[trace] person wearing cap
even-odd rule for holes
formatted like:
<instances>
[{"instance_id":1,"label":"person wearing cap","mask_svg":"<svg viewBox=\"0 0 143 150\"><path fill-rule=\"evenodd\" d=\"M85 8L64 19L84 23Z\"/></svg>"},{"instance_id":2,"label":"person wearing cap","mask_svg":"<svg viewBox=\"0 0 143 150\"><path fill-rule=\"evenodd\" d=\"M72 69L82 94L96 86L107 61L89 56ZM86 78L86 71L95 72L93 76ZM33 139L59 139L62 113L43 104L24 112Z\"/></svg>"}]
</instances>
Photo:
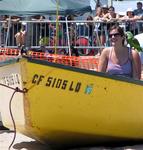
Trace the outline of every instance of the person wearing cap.
<instances>
[{"instance_id":1,"label":"person wearing cap","mask_svg":"<svg viewBox=\"0 0 143 150\"><path fill-rule=\"evenodd\" d=\"M102 14L103 16L107 14L108 12L108 6L107 5L103 5L101 8L102 10Z\"/></svg>"},{"instance_id":2,"label":"person wearing cap","mask_svg":"<svg viewBox=\"0 0 143 150\"><path fill-rule=\"evenodd\" d=\"M126 12L126 16L125 14L124 16L120 18L120 20L125 21L130 21L128 20L132 21L135 21L139 19L137 15L135 15L133 9L132 8L128 8Z\"/></svg>"},{"instance_id":3,"label":"person wearing cap","mask_svg":"<svg viewBox=\"0 0 143 150\"><path fill-rule=\"evenodd\" d=\"M132 8L128 8L126 12L126 15L122 16L124 17L119 18L119 20L124 21L125 21L126 27L126 31L131 31L132 34L136 35L138 32L137 26L138 28L136 21L138 20L138 16L134 15L133 9Z\"/></svg>"}]
</instances>

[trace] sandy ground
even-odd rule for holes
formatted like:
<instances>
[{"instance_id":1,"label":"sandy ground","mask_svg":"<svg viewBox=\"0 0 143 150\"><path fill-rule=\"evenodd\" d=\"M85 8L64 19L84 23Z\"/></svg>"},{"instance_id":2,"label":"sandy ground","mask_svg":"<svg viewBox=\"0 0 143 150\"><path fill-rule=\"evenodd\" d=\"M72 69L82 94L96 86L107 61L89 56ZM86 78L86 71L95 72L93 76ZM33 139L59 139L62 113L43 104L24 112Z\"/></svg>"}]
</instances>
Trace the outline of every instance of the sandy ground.
<instances>
[{"instance_id":1,"label":"sandy ground","mask_svg":"<svg viewBox=\"0 0 143 150\"><path fill-rule=\"evenodd\" d=\"M18 133L17 132L15 141L10 150L53 150L47 146L42 144L37 141L22 134ZM8 148L12 141L13 137L13 135L14 135L12 131L8 131L4 130L6 131L1 130L0 133L0 150L8 150ZM112 149L110 148L98 147L98 148L96 147L86 148L82 148L68 149L71 150L143 150L143 145L137 145L133 146L129 146L113 148Z\"/></svg>"},{"instance_id":2,"label":"sandy ground","mask_svg":"<svg viewBox=\"0 0 143 150\"><path fill-rule=\"evenodd\" d=\"M18 133L17 132L15 141L14 143L10 150L51 150L47 148L48 147L36 141L35 140L28 137L22 134ZM1 129L0 134L0 150L8 150L8 148L10 145L13 139L13 135L14 135L12 131L2 131Z\"/></svg>"}]
</instances>

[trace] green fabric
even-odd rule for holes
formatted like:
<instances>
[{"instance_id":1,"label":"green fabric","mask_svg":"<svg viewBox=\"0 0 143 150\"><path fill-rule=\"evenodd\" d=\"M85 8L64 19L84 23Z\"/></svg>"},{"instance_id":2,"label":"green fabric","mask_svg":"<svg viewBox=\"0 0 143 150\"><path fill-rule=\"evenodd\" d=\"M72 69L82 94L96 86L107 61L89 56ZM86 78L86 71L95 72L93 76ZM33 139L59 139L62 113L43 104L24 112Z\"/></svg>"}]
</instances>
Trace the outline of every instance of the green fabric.
<instances>
[{"instance_id":1,"label":"green fabric","mask_svg":"<svg viewBox=\"0 0 143 150\"><path fill-rule=\"evenodd\" d=\"M41 15L52 14L56 14L57 4L57 0L0 0L0 14L3 15L37 15L37 14ZM90 0L59 0L59 14L62 15L76 14L80 14L91 11L90 2Z\"/></svg>"}]
</instances>

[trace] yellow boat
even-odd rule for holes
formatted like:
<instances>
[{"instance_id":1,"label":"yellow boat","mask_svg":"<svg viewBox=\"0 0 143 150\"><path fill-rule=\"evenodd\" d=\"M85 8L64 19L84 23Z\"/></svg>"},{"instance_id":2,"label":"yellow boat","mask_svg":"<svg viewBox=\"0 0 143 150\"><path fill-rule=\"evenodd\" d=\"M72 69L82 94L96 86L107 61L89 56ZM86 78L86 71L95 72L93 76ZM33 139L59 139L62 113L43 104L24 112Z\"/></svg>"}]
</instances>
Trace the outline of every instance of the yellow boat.
<instances>
[{"instance_id":1,"label":"yellow boat","mask_svg":"<svg viewBox=\"0 0 143 150\"><path fill-rule=\"evenodd\" d=\"M12 110L17 129L22 132L39 140L42 142L60 145L64 145L68 146L75 145L87 145L127 140L135 141L138 140L143 140L143 119L142 110L143 102L143 82L138 80L129 79L124 77L112 76L94 71L58 64L34 58L23 58L16 62L0 67L0 81L13 88L18 87L22 90L26 88L26 94L18 93L13 97L12 106ZM4 125L8 127L12 127L12 122L10 117L8 114L8 105L12 89L7 89L10 93L8 94L6 87L0 86L0 90L3 94L0 95L0 108ZM1 107L5 105L5 108ZM11 85L9 84L13 81Z\"/></svg>"},{"instance_id":2,"label":"yellow boat","mask_svg":"<svg viewBox=\"0 0 143 150\"><path fill-rule=\"evenodd\" d=\"M73 146L77 145L81 146L88 145L93 145L97 144L130 140L130 141L143 140L143 114L142 116L143 108L143 81L135 80L123 77L112 76L102 73L96 72L96 65L94 64L83 65L81 60L74 59L74 61L70 59L66 61L55 57L45 58L47 60L42 60L38 58L22 58L6 60L0 63L0 111L3 123L7 127L12 128L15 121L17 130L42 142L55 145L69 146ZM27 1L22 0L20 4L18 0L13 0L9 1L9 7L6 7L7 0L3 0L1 3L1 8L0 13L4 15L34 15L57 14L68 15L77 13L81 14L90 10L88 5L90 1L84 0L80 1L66 0L61 0L60 3L52 1L46 0L42 3L39 1ZM14 123L12 120L13 117Z\"/></svg>"}]
</instances>

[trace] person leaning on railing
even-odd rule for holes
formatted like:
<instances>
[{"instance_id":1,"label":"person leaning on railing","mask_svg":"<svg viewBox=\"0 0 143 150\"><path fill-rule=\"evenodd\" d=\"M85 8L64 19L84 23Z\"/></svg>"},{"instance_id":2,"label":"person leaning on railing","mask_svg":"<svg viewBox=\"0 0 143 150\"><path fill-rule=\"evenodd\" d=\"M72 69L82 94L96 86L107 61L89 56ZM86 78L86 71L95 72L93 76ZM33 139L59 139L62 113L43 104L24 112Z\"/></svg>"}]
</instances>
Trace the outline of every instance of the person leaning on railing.
<instances>
[{"instance_id":1,"label":"person leaning on railing","mask_svg":"<svg viewBox=\"0 0 143 150\"><path fill-rule=\"evenodd\" d=\"M104 26L103 27L104 23L103 12L103 8L101 7L97 7L95 17L93 18L95 22L95 26L96 40L96 44L100 46L106 45L105 44L106 40Z\"/></svg>"},{"instance_id":2,"label":"person leaning on railing","mask_svg":"<svg viewBox=\"0 0 143 150\"><path fill-rule=\"evenodd\" d=\"M111 26L118 23L116 22L119 20L120 16L119 14L115 12L115 8L112 6L110 6L107 14L103 16L105 17L104 18L108 24L107 25L107 29L111 28L109 27Z\"/></svg>"},{"instance_id":3,"label":"person leaning on railing","mask_svg":"<svg viewBox=\"0 0 143 150\"><path fill-rule=\"evenodd\" d=\"M136 9L133 11L134 15L138 17L139 20L143 20L143 7L142 9L143 5L142 2L137 2L137 9ZM140 32L143 32L143 26L142 22L140 23L138 23L138 27Z\"/></svg>"},{"instance_id":4,"label":"person leaning on railing","mask_svg":"<svg viewBox=\"0 0 143 150\"><path fill-rule=\"evenodd\" d=\"M21 17L17 16L9 16L8 20L7 18L8 23L10 18L11 24L9 28L9 29L8 43L6 43L10 46L16 46L16 40L14 36L20 29L21 27L21 22L20 24Z\"/></svg>"},{"instance_id":5,"label":"person leaning on railing","mask_svg":"<svg viewBox=\"0 0 143 150\"><path fill-rule=\"evenodd\" d=\"M106 45L110 46L109 45L109 41L108 36L109 29L112 25L119 24L118 22L120 15L119 14L115 12L115 8L112 6L111 5L108 9L108 13L103 16L104 20L104 23L106 20L106 26L104 26L106 38Z\"/></svg>"},{"instance_id":6,"label":"person leaning on railing","mask_svg":"<svg viewBox=\"0 0 143 150\"><path fill-rule=\"evenodd\" d=\"M143 10L142 6L143 6L142 2L137 2L137 9L136 9L133 11L134 15L139 16L143 16Z\"/></svg>"},{"instance_id":7,"label":"person leaning on railing","mask_svg":"<svg viewBox=\"0 0 143 150\"><path fill-rule=\"evenodd\" d=\"M99 59L99 63L98 70L100 72L105 72L109 74L110 75L115 75L122 76L130 78L139 79L141 78L141 62L140 57L137 51L132 49L132 48L127 47L124 43L125 43L125 38L126 38L123 30L120 26L116 25L114 25L109 29L109 33L110 41L112 46L104 49L103 50Z\"/></svg>"},{"instance_id":8,"label":"person leaning on railing","mask_svg":"<svg viewBox=\"0 0 143 150\"><path fill-rule=\"evenodd\" d=\"M26 43L25 42L26 28L25 30L26 26L26 24L24 21L21 26L21 27L20 31L15 34L16 42L17 45L20 49L21 47L22 46Z\"/></svg>"},{"instance_id":9,"label":"person leaning on railing","mask_svg":"<svg viewBox=\"0 0 143 150\"><path fill-rule=\"evenodd\" d=\"M2 16L1 17L1 22L2 20L1 27L1 31L0 29L1 33L1 46L4 46L6 41L6 39L8 28L8 21L6 20L10 17L8 15L4 15Z\"/></svg>"},{"instance_id":10,"label":"person leaning on railing","mask_svg":"<svg viewBox=\"0 0 143 150\"><path fill-rule=\"evenodd\" d=\"M135 21L142 19L138 16L134 15L134 13L132 9L133 8L128 8L126 12L126 16L125 14L124 16L119 18L120 21L125 22L126 28L125 26L126 30L127 31L131 31L133 35L134 33L134 35L138 34L138 23Z\"/></svg>"},{"instance_id":11,"label":"person leaning on railing","mask_svg":"<svg viewBox=\"0 0 143 150\"><path fill-rule=\"evenodd\" d=\"M91 45L94 45L92 44L94 42L94 28L95 28L94 23L92 22L93 21L93 17L89 15L86 19L87 21L89 21L89 22L87 22L85 26L86 26L88 33L88 36L89 36L89 41L90 41ZM90 22L91 21L91 22Z\"/></svg>"}]
</instances>

